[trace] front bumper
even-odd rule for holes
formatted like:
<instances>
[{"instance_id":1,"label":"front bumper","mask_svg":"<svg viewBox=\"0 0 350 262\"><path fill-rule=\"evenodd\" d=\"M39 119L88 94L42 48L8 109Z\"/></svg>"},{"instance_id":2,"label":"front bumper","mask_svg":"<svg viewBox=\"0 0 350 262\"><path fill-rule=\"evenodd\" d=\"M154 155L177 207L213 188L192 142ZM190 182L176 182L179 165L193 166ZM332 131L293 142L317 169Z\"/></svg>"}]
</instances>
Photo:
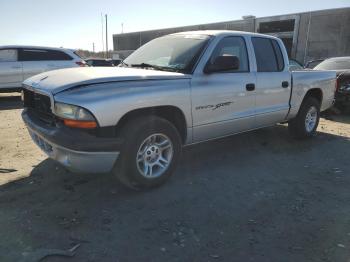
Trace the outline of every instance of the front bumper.
<instances>
[{"instance_id":1,"label":"front bumper","mask_svg":"<svg viewBox=\"0 0 350 262\"><path fill-rule=\"evenodd\" d=\"M111 171L119 155L122 142L119 138L100 138L92 136L77 130L71 130L65 127L50 127L42 123L36 119L25 109L22 113L22 118L26 125L30 135L34 142L51 158L57 161L71 171L77 173L106 173Z\"/></svg>"}]
</instances>

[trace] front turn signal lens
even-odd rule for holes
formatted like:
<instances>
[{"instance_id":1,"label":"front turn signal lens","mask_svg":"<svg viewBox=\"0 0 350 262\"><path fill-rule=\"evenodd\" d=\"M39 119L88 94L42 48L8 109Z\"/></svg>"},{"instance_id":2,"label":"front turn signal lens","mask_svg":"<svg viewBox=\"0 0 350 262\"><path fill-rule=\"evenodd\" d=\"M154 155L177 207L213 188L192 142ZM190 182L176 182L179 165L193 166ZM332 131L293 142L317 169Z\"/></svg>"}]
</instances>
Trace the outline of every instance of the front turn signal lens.
<instances>
[{"instance_id":1,"label":"front turn signal lens","mask_svg":"<svg viewBox=\"0 0 350 262\"><path fill-rule=\"evenodd\" d=\"M97 127L97 123L94 121L83 121L67 119L63 119L63 121L64 125L70 127L75 128L92 129Z\"/></svg>"}]
</instances>

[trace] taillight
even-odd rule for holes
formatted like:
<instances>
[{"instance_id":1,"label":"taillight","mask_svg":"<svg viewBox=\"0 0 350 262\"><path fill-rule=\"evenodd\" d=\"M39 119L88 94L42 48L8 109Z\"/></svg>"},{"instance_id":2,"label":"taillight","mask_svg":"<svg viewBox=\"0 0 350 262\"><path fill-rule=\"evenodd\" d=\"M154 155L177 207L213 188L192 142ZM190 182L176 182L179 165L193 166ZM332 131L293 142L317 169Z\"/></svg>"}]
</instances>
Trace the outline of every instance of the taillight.
<instances>
[{"instance_id":1,"label":"taillight","mask_svg":"<svg viewBox=\"0 0 350 262\"><path fill-rule=\"evenodd\" d=\"M83 67L88 66L85 61L79 61L75 63L77 64L77 65L81 67Z\"/></svg>"},{"instance_id":2,"label":"taillight","mask_svg":"<svg viewBox=\"0 0 350 262\"><path fill-rule=\"evenodd\" d=\"M338 91L340 87L340 81L339 76L336 80L335 88L335 92L339 92Z\"/></svg>"}]
</instances>

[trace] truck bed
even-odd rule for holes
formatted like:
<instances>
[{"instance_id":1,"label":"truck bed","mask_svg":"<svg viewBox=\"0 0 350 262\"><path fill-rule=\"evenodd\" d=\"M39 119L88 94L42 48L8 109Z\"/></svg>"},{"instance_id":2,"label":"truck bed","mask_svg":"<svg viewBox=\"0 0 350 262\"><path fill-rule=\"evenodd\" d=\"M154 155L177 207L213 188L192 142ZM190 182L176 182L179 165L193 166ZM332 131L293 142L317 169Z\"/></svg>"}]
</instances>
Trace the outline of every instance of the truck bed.
<instances>
[{"instance_id":1,"label":"truck bed","mask_svg":"<svg viewBox=\"0 0 350 262\"><path fill-rule=\"evenodd\" d=\"M292 82L292 86L290 102L290 111L288 115L288 119L295 117L299 109L303 99L306 93L312 88L317 88L321 89L322 93L322 102L320 110L323 111L329 108L333 104L334 100L334 94L336 86L336 72L332 71L325 71L309 70L304 71L295 71L291 73ZM333 86L335 88L329 88Z\"/></svg>"}]
</instances>

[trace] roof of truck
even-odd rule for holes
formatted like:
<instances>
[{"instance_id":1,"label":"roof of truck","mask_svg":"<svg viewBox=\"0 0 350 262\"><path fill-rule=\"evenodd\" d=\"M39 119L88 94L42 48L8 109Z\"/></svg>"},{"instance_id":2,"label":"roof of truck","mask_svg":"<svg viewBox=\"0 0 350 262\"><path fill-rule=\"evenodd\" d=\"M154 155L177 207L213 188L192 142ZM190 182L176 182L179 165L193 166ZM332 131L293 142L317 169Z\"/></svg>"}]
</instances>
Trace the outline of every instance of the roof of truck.
<instances>
[{"instance_id":1,"label":"roof of truck","mask_svg":"<svg viewBox=\"0 0 350 262\"><path fill-rule=\"evenodd\" d=\"M179 35L183 34L192 35L208 35L212 36L227 35L238 35L257 36L261 36L265 37L276 38L276 37L269 35L256 33L250 32L241 31L227 30L202 30L198 31L190 31L180 32L172 34L170 35Z\"/></svg>"}]
</instances>

